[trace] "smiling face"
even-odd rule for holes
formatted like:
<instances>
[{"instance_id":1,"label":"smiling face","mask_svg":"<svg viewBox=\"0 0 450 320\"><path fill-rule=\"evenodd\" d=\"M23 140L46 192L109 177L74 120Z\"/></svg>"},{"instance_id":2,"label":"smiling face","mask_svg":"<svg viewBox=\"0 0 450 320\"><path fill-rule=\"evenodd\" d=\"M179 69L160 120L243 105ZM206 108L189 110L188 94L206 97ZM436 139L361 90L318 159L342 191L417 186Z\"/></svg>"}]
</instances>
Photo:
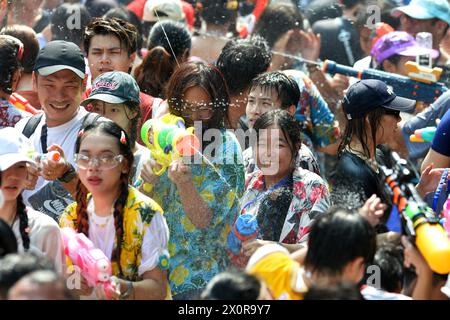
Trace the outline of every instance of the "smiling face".
<instances>
[{"instance_id":1,"label":"smiling face","mask_svg":"<svg viewBox=\"0 0 450 320\"><path fill-rule=\"evenodd\" d=\"M2 172L2 180L1 189L3 193L6 202L11 201L15 201L24 188L27 176L27 168L25 162L19 162Z\"/></svg>"},{"instance_id":2,"label":"smiling face","mask_svg":"<svg viewBox=\"0 0 450 320\"><path fill-rule=\"evenodd\" d=\"M257 146L255 149L257 165L265 176L271 176L273 180L280 180L287 176L293 170L293 155L291 147L292 143L279 127L275 125L272 125L268 127L260 130Z\"/></svg>"},{"instance_id":3,"label":"smiling face","mask_svg":"<svg viewBox=\"0 0 450 320\"><path fill-rule=\"evenodd\" d=\"M120 187L120 181L122 173L128 172L128 167L126 159L106 168L99 163L99 161L90 161L86 168L81 168L78 163L78 174L81 181L86 188L94 195L110 194L118 191ZM80 145L79 154L90 157L105 158L111 158L120 154L120 150L117 141L114 137L98 132L87 133Z\"/></svg>"},{"instance_id":4,"label":"smiling face","mask_svg":"<svg viewBox=\"0 0 450 320\"><path fill-rule=\"evenodd\" d=\"M82 93L85 88L83 80L70 70L62 70L47 76L42 76L36 73L34 79L36 89L38 93L39 99L46 116L47 124L50 127L59 126L71 120L77 113L81 100Z\"/></svg>"},{"instance_id":5,"label":"smiling face","mask_svg":"<svg viewBox=\"0 0 450 320\"><path fill-rule=\"evenodd\" d=\"M120 71L128 73L129 70L132 66L134 60L135 54L129 55L126 47L121 43L119 38L113 35L94 35L90 41L90 45L87 58L92 75L92 82L102 73L113 71Z\"/></svg>"}]
</instances>

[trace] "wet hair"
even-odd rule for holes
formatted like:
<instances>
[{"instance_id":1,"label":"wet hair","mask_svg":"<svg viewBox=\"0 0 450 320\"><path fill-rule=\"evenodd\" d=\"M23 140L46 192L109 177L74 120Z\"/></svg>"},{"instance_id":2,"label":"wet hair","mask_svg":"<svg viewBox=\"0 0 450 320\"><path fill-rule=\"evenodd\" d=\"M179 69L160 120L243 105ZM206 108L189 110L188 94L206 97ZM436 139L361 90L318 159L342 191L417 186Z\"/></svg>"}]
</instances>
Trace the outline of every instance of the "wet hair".
<instances>
[{"instance_id":1,"label":"wet hair","mask_svg":"<svg viewBox=\"0 0 450 320\"><path fill-rule=\"evenodd\" d=\"M11 228L4 220L0 219L0 259L6 255L9 254L18 252L17 251L17 241L15 236Z\"/></svg>"},{"instance_id":2,"label":"wet hair","mask_svg":"<svg viewBox=\"0 0 450 320\"><path fill-rule=\"evenodd\" d=\"M308 248L304 264L306 270L324 275L341 275L346 265L358 257L362 257L365 264L372 262L376 249L376 234L374 229L364 217L357 213L351 213L343 209L336 207L332 207L327 214L322 215L314 221L309 233Z\"/></svg>"},{"instance_id":3,"label":"wet hair","mask_svg":"<svg viewBox=\"0 0 450 320\"><path fill-rule=\"evenodd\" d=\"M365 300L360 291L357 285L347 282L338 282L340 283L329 285L331 284L323 285L312 285L304 295L304 300Z\"/></svg>"},{"instance_id":4,"label":"wet hair","mask_svg":"<svg viewBox=\"0 0 450 320\"><path fill-rule=\"evenodd\" d=\"M244 39L234 39L227 42L222 51L216 63L217 66L222 73L226 81L231 95L236 95L243 92L248 89L253 79L258 75L267 71L271 63L272 55L269 47L267 43L262 37L256 36L252 36Z\"/></svg>"},{"instance_id":5,"label":"wet hair","mask_svg":"<svg viewBox=\"0 0 450 320\"><path fill-rule=\"evenodd\" d=\"M266 39L271 49L280 37L290 30L295 29L303 30L303 17L300 11L295 5L287 3L277 3L269 5L265 8L255 26L254 33L261 36Z\"/></svg>"},{"instance_id":6,"label":"wet hair","mask_svg":"<svg viewBox=\"0 0 450 320\"><path fill-rule=\"evenodd\" d=\"M14 25L5 27L1 30L0 34L5 35L9 35L14 37L18 39L23 43L24 47L24 51L22 61L22 65L24 72L30 74L33 72L35 63L39 50L39 45L35 31L31 28L27 26L23 25Z\"/></svg>"},{"instance_id":7,"label":"wet hair","mask_svg":"<svg viewBox=\"0 0 450 320\"><path fill-rule=\"evenodd\" d=\"M22 68L21 64L22 60L20 56L20 52L23 52L23 45L21 41L14 37L7 35L0 35L0 90L8 94L12 94L13 90L12 87L13 83L13 79L14 73Z\"/></svg>"},{"instance_id":8,"label":"wet hair","mask_svg":"<svg viewBox=\"0 0 450 320\"><path fill-rule=\"evenodd\" d=\"M300 98L300 90L298 85L295 80L283 73L279 71L273 71L261 74L254 79L253 79L250 90L259 87L263 89L269 91L273 89L277 94L278 97L281 102L281 108L285 109L293 105L297 105Z\"/></svg>"},{"instance_id":9,"label":"wet hair","mask_svg":"<svg viewBox=\"0 0 450 320\"><path fill-rule=\"evenodd\" d=\"M32 272L39 270L48 270L55 271L53 264L48 258L34 254L34 253L27 252L18 254L15 253L7 255L1 259L0 268L0 299L6 299L8 290L20 279L24 276Z\"/></svg>"},{"instance_id":10,"label":"wet hair","mask_svg":"<svg viewBox=\"0 0 450 320\"><path fill-rule=\"evenodd\" d=\"M403 249L399 246L395 246L391 244L385 244L376 251L374 258L373 264L379 267L381 271L380 274L380 285L382 289L388 292L400 292L402 287L403 277Z\"/></svg>"},{"instance_id":11,"label":"wet hair","mask_svg":"<svg viewBox=\"0 0 450 320\"><path fill-rule=\"evenodd\" d=\"M201 0L199 5L195 6L199 12L200 17L208 24L219 25L221 26L232 21L236 14L236 11L228 8L229 0Z\"/></svg>"},{"instance_id":12,"label":"wet hair","mask_svg":"<svg viewBox=\"0 0 450 320\"><path fill-rule=\"evenodd\" d=\"M126 21L136 27L137 31L137 52L138 56L142 58L141 51L140 49L143 47L143 31L142 24L138 16L131 10L124 6L123 6L109 10L103 17L107 19L117 18Z\"/></svg>"},{"instance_id":13,"label":"wet hair","mask_svg":"<svg viewBox=\"0 0 450 320\"><path fill-rule=\"evenodd\" d=\"M122 154L127 161L128 170L127 173L122 173L120 180L120 193L114 204L114 222L116 231L117 245L114 249L112 255L112 260L117 262L119 270L119 275L122 276L122 270L120 262L121 249L123 242L124 226L123 228L125 206L128 196L128 187L131 175L131 169L133 165L134 157L131 147L130 140L124 130L118 125L112 121L108 120L96 120L98 121L85 127L83 131L78 136L75 147L75 153L79 152L82 141L88 135L92 133L101 133L115 138L121 154ZM83 233L87 236L89 235L89 222L87 210L88 191L79 178L77 185L76 192L76 198L77 206L76 210L77 216L76 226L78 232ZM122 135L125 135L125 143L120 142Z\"/></svg>"},{"instance_id":14,"label":"wet hair","mask_svg":"<svg viewBox=\"0 0 450 320\"><path fill-rule=\"evenodd\" d=\"M51 25L52 40L62 40L74 43L80 47L83 42L83 31L88 24L91 19L90 14L84 6L80 4L74 4L64 3L55 9L51 16L50 27ZM79 16L78 20L81 23L75 28L69 24L71 18L75 13L80 15Z\"/></svg>"},{"instance_id":15,"label":"wet hair","mask_svg":"<svg viewBox=\"0 0 450 320\"><path fill-rule=\"evenodd\" d=\"M154 97L165 98L166 94L166 86L180 59L186 52L190 52L191 48L191 36L185 25L180 23L169 20L165 20L157 23L151 29L148 41L148 52L143 61L135 70L135 77L139 86L141 91Z\"/></svg>"},{"instance_id":16,"label":"wet hair","mask_svg":"<svg viewBox=\"0 0 450 320\"><path fill-rule=\"evenodd\" d=\"M220 129L225 127L225 122L226 114L229 104L229 100L228 89L224 79L220 71L215 66L207 64L203 62L187 62L180 65L173 74L168 84L167 93L167 97L170 113L182 117L184 95L187 90L194 87L200 87L209 95L213 109L213 114L210 120L203 124L204 131L210 128Z\"/></svg>"},{"instance_id":17,"label":"wet hair","mask_svg":"<svg viewBox=\"0 0 450 320\"><path fill-rule=\"evenodd\" d=\"M212 278L201 295L201 299L206 300L257 300L260 294L261 288L261 283L259 279L253 275L247 274L242 271L226 271L218 274Z\"/></svg>"},{"instance_id":18,"label":"wet hair","mask_svg":"<svg viewBox=\"0 0 450 320\"><path fill-rule=\"evenodd\" d=\"M276 109L265 113L255 121L253 128L256 132L257 140L259 140L261 133L261 129L265 129L272 125L276 125L282 132L285 138L289 145L292 155L292 159L296 159L296 158L301 147L301 125L295 119L291 114L284 110L280 109Z\"/></svg>"},{"instance_id":19,"label":"wet hair","mask_svg":"<svg viewBox=\"0 0 450 320\"><path fill-rule=\"evenodd\" d=\"M342 139L338 149L338 154L341 155L342 151L349 145L354 135L356 137L363 148L364 155L369 157L371 153L368 147L368 141L371 140L373 148L372 152L375 154L377 144L376 141L377 132L381 126L380 127L382 116L386 113L381 107L373 110L367 113L366 116L350 120L345 120L347 121ZM366 117L367 117L370 124L370 137L369 134L368 129L366 122Z\"/></svg>"},{"instance_id":20,"label":"wet hair","mask_svg":"<svg viewBox=\"0 0 450 320\"><path fill-rule=\"evenodd\" d=\"M101 18L95 18L89 23L85 29L84 34L84 48L86 55L88 55L91 42L90 44L92 38L97 35L104 35L102 36L111 35L117 37L120 41L121 45L127 50L129 56L134 53L137 49L137 30L135 26L123 20L116 18L109 19Z\"/></svg>"}]
</instances>

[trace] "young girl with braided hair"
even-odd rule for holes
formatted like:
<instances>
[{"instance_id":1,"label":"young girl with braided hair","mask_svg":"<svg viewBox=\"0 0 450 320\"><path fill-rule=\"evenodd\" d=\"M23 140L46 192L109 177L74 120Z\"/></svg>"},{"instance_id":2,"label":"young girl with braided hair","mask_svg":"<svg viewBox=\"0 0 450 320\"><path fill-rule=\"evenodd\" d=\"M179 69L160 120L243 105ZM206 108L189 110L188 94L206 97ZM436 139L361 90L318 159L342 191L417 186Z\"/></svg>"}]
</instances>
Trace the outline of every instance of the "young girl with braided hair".
<instances>
[{"instance_id":1,"label":"young girl with braided hair","mask_svg":"<svg viewBox=\"0 0 450 320\"><path fill-rule=\"evenodd\" d=\"M44 255L52 261L57 271L62 272L63 261L63 254L60 230L56 222L48 216L24 204L21 194L25 187L27 180L27 165L35 165L29 156L32 147L25 137L14 128L8 127L0 130L0 155L1 189L4 199L4 204L0 211L0 218L4 220L12 229L16 237L19 252L28 251L35 253L39 255Z\"/></svg>"},{"instance_id":2,"label":"young girl with braided hair","mask_svg":"<svg viewBox=\"0 0 450 320\"><path fill-rule=\"evenodd\" d=\"M77 187L76 202L68 206L60 220L60 227L71 227L80 233L84 233L111 261L114 280L120 289L104 294L103 286L95 289L87 286L87 282L83 279L78 293L82 299L87 295L91 298L98 299L109 297L113 299L159 299L170 298L170 290L167 279L169 231L161 208L158 204L129 185L131 168L134 160L130 141L124 130L117 124L109 120L102 120L86 127L79 132L75 148L75 159L79 179Z\"/></svg>"}]
</instances>

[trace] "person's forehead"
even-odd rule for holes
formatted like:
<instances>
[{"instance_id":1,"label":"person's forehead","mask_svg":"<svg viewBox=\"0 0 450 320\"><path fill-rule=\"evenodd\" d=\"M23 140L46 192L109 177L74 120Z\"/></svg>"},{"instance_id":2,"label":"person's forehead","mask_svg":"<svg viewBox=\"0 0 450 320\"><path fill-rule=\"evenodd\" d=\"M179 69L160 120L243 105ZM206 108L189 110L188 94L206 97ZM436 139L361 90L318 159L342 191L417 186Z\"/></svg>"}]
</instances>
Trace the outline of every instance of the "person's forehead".
<instances>
[{"instance_id":1,"label":"person's forehead","mask_svg":"<svg viewBox=\"0 0 450 320\"><path fill-rule=\"evenodd\" d=\"M43 79L44 80L58 80L66 82L81 82L82 79L71 70L67 69L64 69L51 74L46 76L44 76L38 73L38 77Z\"/></svg>"},{"instance_id":2,"label":"person's forehead","mask_svg":"<svg viewBox=\"0 0 450 320\"><path fill-rule=\"evenodd\" d=\"M275 88L267 86L256 86L252 88L250 92L250 95L257 97L266 99L270 99L274 101L278 100L278 95L275 89Z\"/></svg>"},{"instance_id":3,"label":"person's forehead","mask_svg":"<svg viewBox=\"0 0 450 320\"><path fill-rule=\"evenodd\" d=\"M116 48L120 48L124 45L119 37L114 34L109 33L111 34L97 34L92 37L90 43L90 48L92 49L96 49L100 48L103 49Z\"/></svg>"}]
</instances>

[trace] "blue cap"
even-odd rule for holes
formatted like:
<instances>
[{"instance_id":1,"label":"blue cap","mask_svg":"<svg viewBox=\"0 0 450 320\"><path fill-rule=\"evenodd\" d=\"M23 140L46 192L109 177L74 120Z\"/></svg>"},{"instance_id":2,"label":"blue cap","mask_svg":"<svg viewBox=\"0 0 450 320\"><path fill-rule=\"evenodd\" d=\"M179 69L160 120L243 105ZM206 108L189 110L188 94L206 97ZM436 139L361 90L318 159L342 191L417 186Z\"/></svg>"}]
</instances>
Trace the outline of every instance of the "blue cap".
<instances>
[{"instance_id":1,"label":"blue cap","mask_svg":"<svg viewBox=\"0 0 450 320\"><path fill-rule=\"evenodd\" d=\"M367 79L363 80L360 80L349 87L343 99L342 104L345 113L348 120L364 117L367 113L380 107L398 111L411 113L414 110L416 102L413 100L397 96L395 94L385 83L379 80L371 79Z\"/></svg>"},{"instance_id":2,"label":"blue cap","mask_svg":"<svg viewBox=\"0 0 450 320\"><path fill-rule=\"evenodd\" d=\"M396 17L400 16L402 13L414 19L423 20L437 18L449 24L450 26L450 6L447 0L412 0L408 5L395 8L392 11L392 15Z\"/></svg>"}]
</instances>

